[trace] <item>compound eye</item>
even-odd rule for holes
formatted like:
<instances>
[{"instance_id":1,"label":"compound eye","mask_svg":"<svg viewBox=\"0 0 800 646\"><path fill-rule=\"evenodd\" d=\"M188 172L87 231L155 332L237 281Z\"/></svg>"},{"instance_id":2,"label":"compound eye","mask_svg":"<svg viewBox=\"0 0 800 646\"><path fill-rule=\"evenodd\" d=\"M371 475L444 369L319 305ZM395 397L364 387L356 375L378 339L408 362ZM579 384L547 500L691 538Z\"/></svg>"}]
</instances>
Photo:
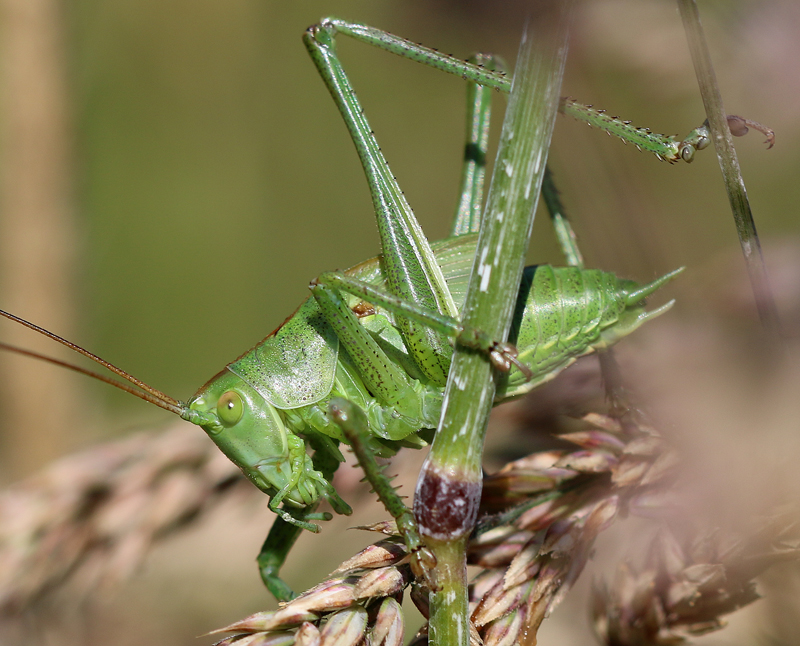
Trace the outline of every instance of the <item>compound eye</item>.
<instances>
[{"instance_id":1,"label":"compound eye","mask_svg":"<svg viewBox=\"0 0 800 646\"><path fill-rule=\"evenodd\" d=\"M219 398L217 406L217 413L220 420L225 426L233 426L241 419L244 409L244 404L240 395L234 391L227 391Z\"/></svg>"},{"instance_id":2,"label":"compound eye","mask_svg":"<svg viewBox=\"0 0 800 646\"><path fill-rule=\"evenodd\" d=\"M692 163L694 155L696 148L690 144L686 144L688 145L684 145L680 151L680 156L686 163Z\"/></svg>"}]
</instances>

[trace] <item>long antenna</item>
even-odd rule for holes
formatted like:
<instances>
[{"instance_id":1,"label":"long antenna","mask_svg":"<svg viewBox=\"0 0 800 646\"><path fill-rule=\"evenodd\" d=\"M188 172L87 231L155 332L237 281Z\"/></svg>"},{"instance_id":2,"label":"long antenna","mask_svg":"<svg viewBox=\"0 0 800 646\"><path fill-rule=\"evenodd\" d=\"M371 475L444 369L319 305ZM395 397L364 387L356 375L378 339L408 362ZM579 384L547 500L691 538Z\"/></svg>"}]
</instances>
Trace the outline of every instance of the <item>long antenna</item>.
<instances>
[{"instance_id":1,"label":"long antenna","mask_svg":"<svg viewBox=\"0 0 800 646\"><path fill-rule=\"evenodd\" d=\"M182 416L187 408L185 404L152 387L112 364L77 345L53 333L26 320L0 309L0 316L20 324L67 347L102 366L123 379L133 384L144 392L141 392L108 377L69 363L34 352L0 342L0 349L10 351L61 366L94 378L123 390L153 404L178 415Z\"/></svg>"}]
</instances>

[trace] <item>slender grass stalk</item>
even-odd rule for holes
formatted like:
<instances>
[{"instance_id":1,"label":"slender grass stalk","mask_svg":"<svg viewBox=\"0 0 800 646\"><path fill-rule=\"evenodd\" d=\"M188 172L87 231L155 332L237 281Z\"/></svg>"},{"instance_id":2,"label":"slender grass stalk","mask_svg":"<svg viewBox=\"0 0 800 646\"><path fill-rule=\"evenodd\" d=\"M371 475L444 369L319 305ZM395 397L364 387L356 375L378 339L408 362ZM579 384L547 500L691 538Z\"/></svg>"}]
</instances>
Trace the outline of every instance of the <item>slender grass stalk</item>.
<instances>
[{"instance_id":1,"label":"slender grass stalk","mask_svg":"<svg viewBox=\"0 0 800 646\"><path fill-rule=\"evenodd\" d=\"M711 138L715 147L753 291L759 316L766 330L775 336L779 334L779 322L775 303L768 280L765 263L741 172L713 66L700 18L696 0L678 0L678 5L686 34L708 121Z\"/></svg>"},{"instance_id":2,"label":"slender grass stalk","mask_svg":"<svg viewBox=\"0 0 800 646\"><path fill-rule=\"evenodd\" d=\"M549 11L532 20L522 40L496 162L466 298L463 322L487 332L494 340L507 338L541 185L558 105L567 45L567 27L572 1L552 2ZM484 355L457 347L446 389L442 417L430 453L420 475L414 502L414 513L426 543L438 558L437 575L439 590L431 594L430 640L437 646L467 646L469 639L465 554L466 543L475 522L481 493L481 461L486 427L499 376Z\"/></svg>"}]
</instances>

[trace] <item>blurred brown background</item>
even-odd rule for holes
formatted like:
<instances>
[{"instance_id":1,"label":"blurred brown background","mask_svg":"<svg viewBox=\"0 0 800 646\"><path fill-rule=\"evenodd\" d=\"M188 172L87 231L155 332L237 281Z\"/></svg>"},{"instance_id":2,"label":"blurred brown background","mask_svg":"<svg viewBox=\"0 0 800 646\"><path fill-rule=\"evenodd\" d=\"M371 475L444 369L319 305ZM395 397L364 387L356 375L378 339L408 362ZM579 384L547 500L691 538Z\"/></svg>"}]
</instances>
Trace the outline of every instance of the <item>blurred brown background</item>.
<instances>
[{"instance_id":1,"label":"blurred brown background","mask_svg":"<svg viewBox=\"0 0 800 646\"><path fill-rule=\"evenodd\" d=\"M308 281L325 270L347 267L379 251L368 191L344 127L300 40L303 29L327 14L364 22L464 58L475 50L498 52L513 64L525 3L449 2L122 0L57 3L46 0L2 0L0 17L1 117L0 305L86 347L171 395L182 399L283 321L306 295ZM644 281L683 264L689 269L669 290L676 309L624 350L653 410L686 437L698 437L718 451L719 435L797 456L797 379L792 342L777 356L763 352L739 258L738 245L713 151L700 154L692 165L670 166L568 118L559 117L550 161L589 264ZM776 146L767 153L757 132L736 143L789 336L800 331L800 181L800 123L796 118L800 89L800 7L792 0L699 2L727 111L766 123L776 131ZM270 521L265 506L253 506L208 520L202 534L170 542L147 562L145 575L94 607L90 620L60 617L52 630L35 631L37 643L95 642L189 644L202 632L269 605L252 562ZM683 136L704 119L677 7L669 0L594 0L582 4L576 18L563 93L660 132ZM340 51L387 158L431 240L445 236L454 206L463 139L464 88L461 81L342 38ZM140 428L169 423L166 414L83 378L0 355L0 483L10 484L64 453ZM764 602L738 642L732 631L703 643L746 643L778 623ZM561 262L545 217L534 228L531 262ZM33 348L38 342L3 322L0 339ZM299 589L315 580L295 564L286 572ZM584 644L589 639L582 621L561 618ZM561 610L564 618L586 613L578 602ZM764 448L760 468L777 458ZM727 457L721 472L741 468ZM353 551L343 544L338 561Z\"/></svg>"}]
</instances>

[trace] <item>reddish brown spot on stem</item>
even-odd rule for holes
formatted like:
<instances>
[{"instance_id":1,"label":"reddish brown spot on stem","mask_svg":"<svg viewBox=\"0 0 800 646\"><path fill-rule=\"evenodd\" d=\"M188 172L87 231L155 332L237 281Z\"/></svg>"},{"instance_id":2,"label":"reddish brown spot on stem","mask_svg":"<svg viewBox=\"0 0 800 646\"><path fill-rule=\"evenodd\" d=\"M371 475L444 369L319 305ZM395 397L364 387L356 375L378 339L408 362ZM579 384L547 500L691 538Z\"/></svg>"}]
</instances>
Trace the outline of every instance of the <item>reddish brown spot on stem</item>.
<instances>
[{"instance_id":1,"label":"reddish brown spot on stem","mask_svg":"<svg viewBox=\"0 0 800 646\"><path fill-rule=\"evenodd\" d=\"M430 466L426 465L418 483L414 501L414 513L421 534L437 540L451 540L465 535L472 531L476 521L482 488L480 482L474 482Z\"/></svg>"}]
</instances>

